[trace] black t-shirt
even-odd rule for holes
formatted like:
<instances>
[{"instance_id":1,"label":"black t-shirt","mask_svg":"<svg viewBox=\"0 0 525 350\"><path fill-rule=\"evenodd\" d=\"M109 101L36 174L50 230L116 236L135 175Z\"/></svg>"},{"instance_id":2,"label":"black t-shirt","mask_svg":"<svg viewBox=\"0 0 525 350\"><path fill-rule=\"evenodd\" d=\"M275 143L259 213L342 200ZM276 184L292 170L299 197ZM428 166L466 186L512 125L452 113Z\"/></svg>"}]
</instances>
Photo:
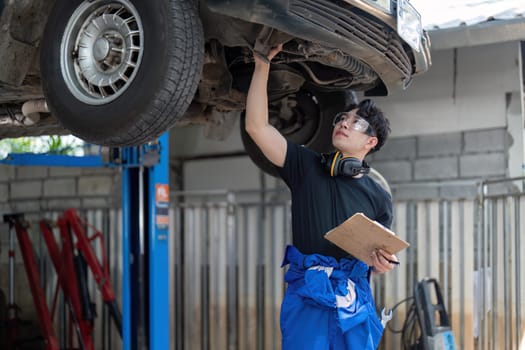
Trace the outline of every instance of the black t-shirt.
<instances>
[{"instance_id":1,"label":"black t-shirt","mask_svg":"<svg viewBox=\"0 0 525 350\"><path fill-rule=\"evenodd\" d=\"M321 162L321 155L307 148L288 141L286 158L284 166L278 170L280 175L291 190L292 198L292 221L293 243L303 254L312 254L316 253L337 258L348 257L347 253L324 238L324 234L344 221L357 212L363 213L368 217L390 228L392 221L392 204L391 197L377 182L366 175L359 178L344 176L331 177Z\"/></svg>"}]
</instances>

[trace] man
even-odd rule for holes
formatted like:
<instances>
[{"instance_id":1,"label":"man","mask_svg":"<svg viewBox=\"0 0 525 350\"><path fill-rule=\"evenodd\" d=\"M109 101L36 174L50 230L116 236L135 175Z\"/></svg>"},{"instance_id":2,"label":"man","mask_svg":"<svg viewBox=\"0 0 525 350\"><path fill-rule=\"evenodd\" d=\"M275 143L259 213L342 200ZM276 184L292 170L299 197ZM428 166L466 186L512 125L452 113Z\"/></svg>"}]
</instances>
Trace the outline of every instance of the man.
<instances>
[{"instance_id":1,"label":"man","mask_svg":"<svg viewBox=\"0 0 525 350\"><path fill-rule=\"evenodd\" d=\"M339 114L335 117L332 138L333 145L338 152L331 155L322 155L288 141L268 122L268 107L267 86L270 67L269 63L283 47L279 46L271 50L266 60L254 54L255 66L247 98L246 113L246 130L264 154L279 170L281 176L291 190L293 245L287 247L283 265L290 265L285 277L288 286L281 310L282 350L309 349L376 349L384 329L377 316L369 284L370 272L383 273L392 269L398 258L381 250L372 253L373 266L368 266L324 239L324 234L358 211L388 227L392 220L392 205L390 195L366 174L368 169L364 159L367 154L379 150L390 133L389 122L371 100L366 100L350 110Z\"/></svg>"}]
</instances>

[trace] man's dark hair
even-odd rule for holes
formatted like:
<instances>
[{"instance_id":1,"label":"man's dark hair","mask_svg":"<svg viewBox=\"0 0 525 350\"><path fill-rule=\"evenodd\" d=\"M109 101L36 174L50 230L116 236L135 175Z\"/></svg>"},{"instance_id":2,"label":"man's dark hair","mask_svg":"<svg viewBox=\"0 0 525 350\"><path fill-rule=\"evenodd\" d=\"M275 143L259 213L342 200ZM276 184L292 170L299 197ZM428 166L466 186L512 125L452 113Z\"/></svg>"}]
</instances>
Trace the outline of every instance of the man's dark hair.
<instances>
[{"instance_id":1,"label":"man's dark hair","mask_svg":"<svg viewBox=\"0 0 525 350\"><path fill-rule=\"evenodd\" d=\"M370 125L374 131L378 140L377 145L369 152L370 154L376 152L383 146L387 139L391 131L390 127L390 123L388 119L384 116L383 112L377 106L375 102L369 99L364 99L359 104L351 106L348 110L358 109L357 115L365 119Z\"/></svg>"}]
</instances>

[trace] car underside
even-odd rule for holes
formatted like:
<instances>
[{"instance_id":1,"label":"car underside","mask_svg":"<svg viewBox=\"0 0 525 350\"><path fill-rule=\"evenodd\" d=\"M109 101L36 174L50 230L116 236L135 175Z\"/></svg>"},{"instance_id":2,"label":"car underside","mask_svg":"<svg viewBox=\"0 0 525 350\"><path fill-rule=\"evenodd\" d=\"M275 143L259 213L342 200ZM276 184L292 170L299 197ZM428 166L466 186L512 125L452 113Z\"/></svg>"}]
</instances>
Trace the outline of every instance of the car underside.
<instances>
[{"instance_id":1,"label":"car underside","mask_svg":"<svg viewBox=\"0 0 525 350\"><path fill-rule=\"evenodd\" d=\"M73 1L65 0L53 0L2 2L0 27L9 29L0 31L0 138L54 134L74 134L92 143L120 146L143 143L170 127L192 124L211 124L220 129L229 127L228 120L238 118L245 106L246 95L253 68L253 54L257 47L263 51L278 44L284 44L282 52L273 60L268 88L270 120L285 136L295 137L297 142L315 144L315 139L332 113L354 102L352 91L364 91L369 95L387 95L390 89L407 88L413 76L428 70L430 64L429 45L426 35L421 36L421 52L417 53L396 33L396 23L391 17L362 1L295 0L291 1L201 1L197 4L187 0L156 0L152 1L118 0ZM125 115L123 109L129 108L128 115L138 112L152 99L160 99L154 89L175 89L165 99L178 99L176 81L195 80L195 84L182 89L187 102L170 105L172 118L149 132L144 125L155 119L153 112L164 107L149 106L150 119L134 121ZM188 34L188 27L158 27L155 32L163 37L148 39L148 7L153 12L163 8L166 4L188 10L184 15L191 27L203 26ZM175 73L169 73L164 86L155 86L154 74L160 75L182 60L190 61L184 66L179 64ZM127 47L136 47L134 55L118 54L127 37L137 35ZM172 28L174 34L173 47L163 50L163 40L170 36ZM111 115L123 112L113 123L105 124ZM165 60L165 52L170 49L173 57ZM125 71L122 67L122 60L130 61ZM186 36L182 44L177 41L181 34ZM59 20L56 13L64 13L65 19ZM95 34L102 39L89 41ZM185 75L190 69L193 75Z\"/></svg>"}]
</instances>

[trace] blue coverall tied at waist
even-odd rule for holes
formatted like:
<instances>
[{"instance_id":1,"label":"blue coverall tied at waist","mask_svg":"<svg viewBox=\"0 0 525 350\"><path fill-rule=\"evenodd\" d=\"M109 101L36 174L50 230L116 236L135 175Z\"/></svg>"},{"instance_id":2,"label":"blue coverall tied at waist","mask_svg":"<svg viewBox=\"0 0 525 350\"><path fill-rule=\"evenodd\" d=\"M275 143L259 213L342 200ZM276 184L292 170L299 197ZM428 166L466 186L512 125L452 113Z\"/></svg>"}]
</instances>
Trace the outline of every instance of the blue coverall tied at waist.
<instances>
[{"instance_id":1,"label":"blue coverall tied at waist","mask_svg":"<svg viewBox=\"0 0 525 350\"><path fill-rule=\"evenodd\" d=\"M383 328L377 315L368 277L368 266L360 260L343 258L338 261L334 258L317 254L305 255L292 245L286 247L285 257L282 266L291 265L285 275L285 281L289 284L281 308L281 316L282 346L283 350L337 350L341 349L358 350L371 350L377 348L383 332Z\"/></svg>"}]
</instances>

